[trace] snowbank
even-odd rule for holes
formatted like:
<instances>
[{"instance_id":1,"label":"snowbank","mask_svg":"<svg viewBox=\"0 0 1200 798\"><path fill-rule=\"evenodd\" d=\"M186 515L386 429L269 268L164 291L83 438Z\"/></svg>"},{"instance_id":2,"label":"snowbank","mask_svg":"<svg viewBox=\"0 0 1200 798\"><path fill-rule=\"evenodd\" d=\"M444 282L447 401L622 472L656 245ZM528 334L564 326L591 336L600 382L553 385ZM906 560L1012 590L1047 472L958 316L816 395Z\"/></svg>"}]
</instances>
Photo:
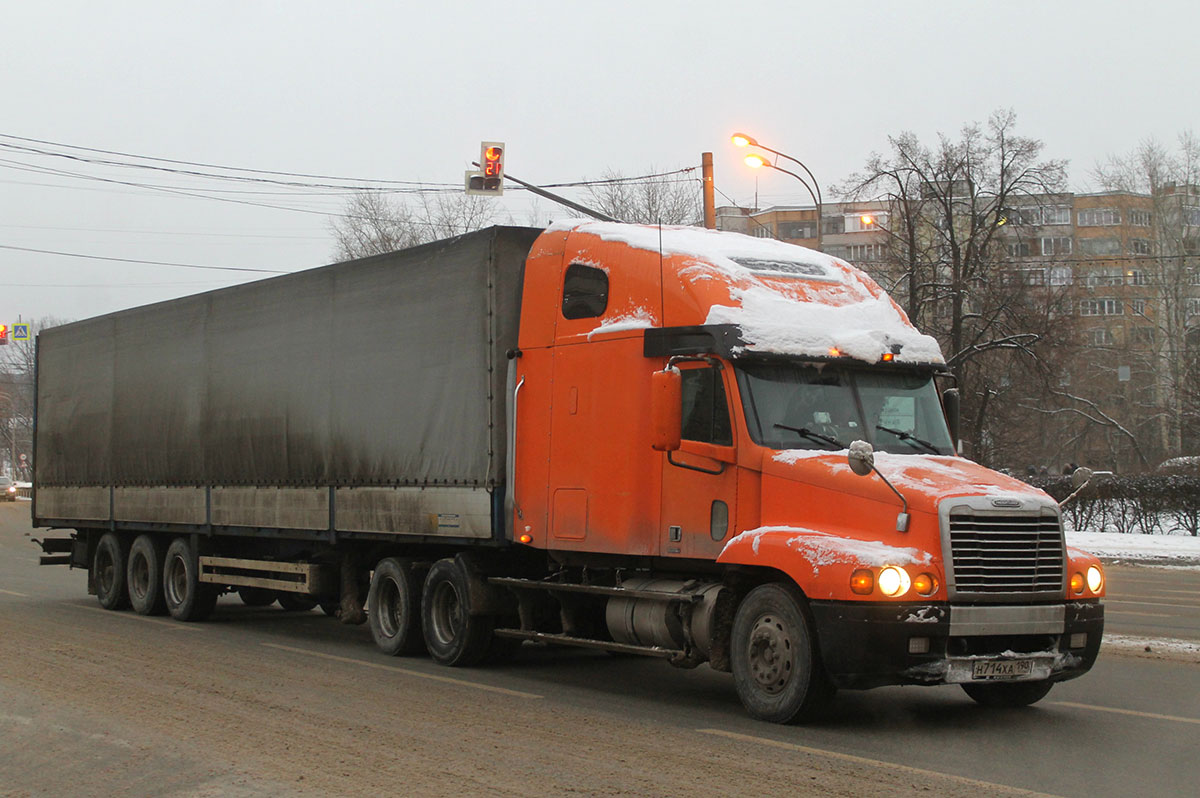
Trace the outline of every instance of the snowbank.
<instances>
[{"instance_id":1,"label":"snowbank","mask_svg":"<svg viewBox=\"0 0 1200 798\"><path fill-rule=\"evenodd\" d=\"M1098 532L1084 532L1067 530L1066 537L1068 545L1105 559L1161 565L1182 565L1200 567L1200 537L1177 535L1122 534Z\"/></svg>"}]
</instances>

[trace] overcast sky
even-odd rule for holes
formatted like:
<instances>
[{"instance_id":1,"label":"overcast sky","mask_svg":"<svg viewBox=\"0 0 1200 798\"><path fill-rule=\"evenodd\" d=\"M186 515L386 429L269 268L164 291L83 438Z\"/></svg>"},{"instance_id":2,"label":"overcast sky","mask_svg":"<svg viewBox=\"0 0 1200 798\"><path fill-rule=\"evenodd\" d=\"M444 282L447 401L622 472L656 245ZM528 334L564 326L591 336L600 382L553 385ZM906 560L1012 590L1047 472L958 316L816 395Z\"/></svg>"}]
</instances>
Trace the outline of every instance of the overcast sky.
<instances>
[{"instance_id":1,"label":"overcast sky","mask_svg":"<svg viewBox=\"0 0 1200 798\"><path fill-rule=\"evenodd\" d=\"M1200 57L1195 38L1200 16L1194 2L1025 2L666 2L325 2L8 2L0 25L1 134L169 159L294 173L460 184L483 138L507 142L507 171L529 182L552 183L599 177L608 168L630 175L699 165L701 151L714 152L719 203L808 203L803 187L784 174L751 174L728 139L738 129L805 161L824 186L833 185L887 145L886 135L909 129L927 140L1007 106L1018 112L1018 132L1044 140L1046 156L1070 159L1073 188L1085 191L1094 162L1153 136L1169 144L1182 129L1200 130L1196 102ZM290 271L330 262L333 246L327 225L343 200L269 185L226 184L143 170L108 167L0 148L0 245L110 257ZM253 274L102 261L0 249L0 322L49 316L76 319L255 278ZM565 214L511 191L497 201L516 224ZM45 172L46 168L209 195L214 188L273 194L221 194L225 201Z\"/></svg>"}]
</instances>

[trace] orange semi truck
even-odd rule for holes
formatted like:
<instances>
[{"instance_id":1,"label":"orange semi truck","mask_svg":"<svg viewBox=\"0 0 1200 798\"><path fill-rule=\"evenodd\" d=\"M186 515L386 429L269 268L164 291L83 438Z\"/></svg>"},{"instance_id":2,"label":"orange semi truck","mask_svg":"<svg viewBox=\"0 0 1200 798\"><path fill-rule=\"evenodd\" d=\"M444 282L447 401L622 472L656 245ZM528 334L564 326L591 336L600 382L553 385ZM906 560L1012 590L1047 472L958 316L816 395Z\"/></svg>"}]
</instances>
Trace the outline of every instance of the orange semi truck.
<instances>
[{"instance_id":1,"label":"orange semi truck","mask_svg":"<svg viewBox=\"0 0 1200 798\"><path fill-rule=\"evenodd\" d=\"M982 705L1017 706L1036 702L1058 681L1085 674L1099 653L1105 580L1097 559L1066 546L1058 505L1042 492L956 455L957 395L939 349L867 275L841 260L776 241L698 229L571 221L542 230L498 227L416 248L241 285L49 329L38 337L34 525L74 531L42 541L44 561L88 569L88 588L106 608L201 621L223 593L236 592L246 603L323 610L349 623L367 621L378 648L390 655L427 653L443 666L471 666L511 655L525 640L634 653L730 672L741 703L756 718L782 723L810 717L839 688L956 683Z\"/></svg>"}]
</instances>

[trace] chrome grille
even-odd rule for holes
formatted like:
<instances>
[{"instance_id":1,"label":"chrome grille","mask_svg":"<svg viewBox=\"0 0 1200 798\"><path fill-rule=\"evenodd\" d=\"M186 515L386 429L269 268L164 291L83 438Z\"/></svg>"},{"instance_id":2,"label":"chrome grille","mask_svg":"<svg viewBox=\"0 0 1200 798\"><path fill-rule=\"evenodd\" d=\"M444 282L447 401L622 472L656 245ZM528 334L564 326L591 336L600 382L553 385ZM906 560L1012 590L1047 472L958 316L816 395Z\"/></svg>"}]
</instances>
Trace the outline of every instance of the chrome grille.
<instances>
[{"instance_id":1,"label":"chrome grille","mask_svg":"<svg viewBox=\"0 0 1200 798\"><path fill-rule=\"evenodd\" d=\"M949 538L953 585L955 594L999 595L1060 594L1064 588L1065 554L1063 537L1057 516L1048 514L965 512L952 511L949 515Z\"/></svg>"}]
</instances>

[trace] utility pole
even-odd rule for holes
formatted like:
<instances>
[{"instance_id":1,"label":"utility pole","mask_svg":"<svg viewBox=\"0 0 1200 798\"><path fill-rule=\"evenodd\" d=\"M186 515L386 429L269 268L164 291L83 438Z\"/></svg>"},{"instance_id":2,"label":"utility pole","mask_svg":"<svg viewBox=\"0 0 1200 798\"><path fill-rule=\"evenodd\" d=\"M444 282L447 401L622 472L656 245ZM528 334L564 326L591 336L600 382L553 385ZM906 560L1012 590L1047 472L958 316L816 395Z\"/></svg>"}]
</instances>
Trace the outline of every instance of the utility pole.
<instances>
[{"instance_id":1,"label":"utility pole","mask_svg":"<svg viewBox=\"0 0 1200 798\"><path fill-rule=\"evenodd\" d=\"M711 152L703 152L702 159L703 196L704 218L704 228L711 229L716 229L713 165L713 157Z\"/></svg>"}]
</instances>

